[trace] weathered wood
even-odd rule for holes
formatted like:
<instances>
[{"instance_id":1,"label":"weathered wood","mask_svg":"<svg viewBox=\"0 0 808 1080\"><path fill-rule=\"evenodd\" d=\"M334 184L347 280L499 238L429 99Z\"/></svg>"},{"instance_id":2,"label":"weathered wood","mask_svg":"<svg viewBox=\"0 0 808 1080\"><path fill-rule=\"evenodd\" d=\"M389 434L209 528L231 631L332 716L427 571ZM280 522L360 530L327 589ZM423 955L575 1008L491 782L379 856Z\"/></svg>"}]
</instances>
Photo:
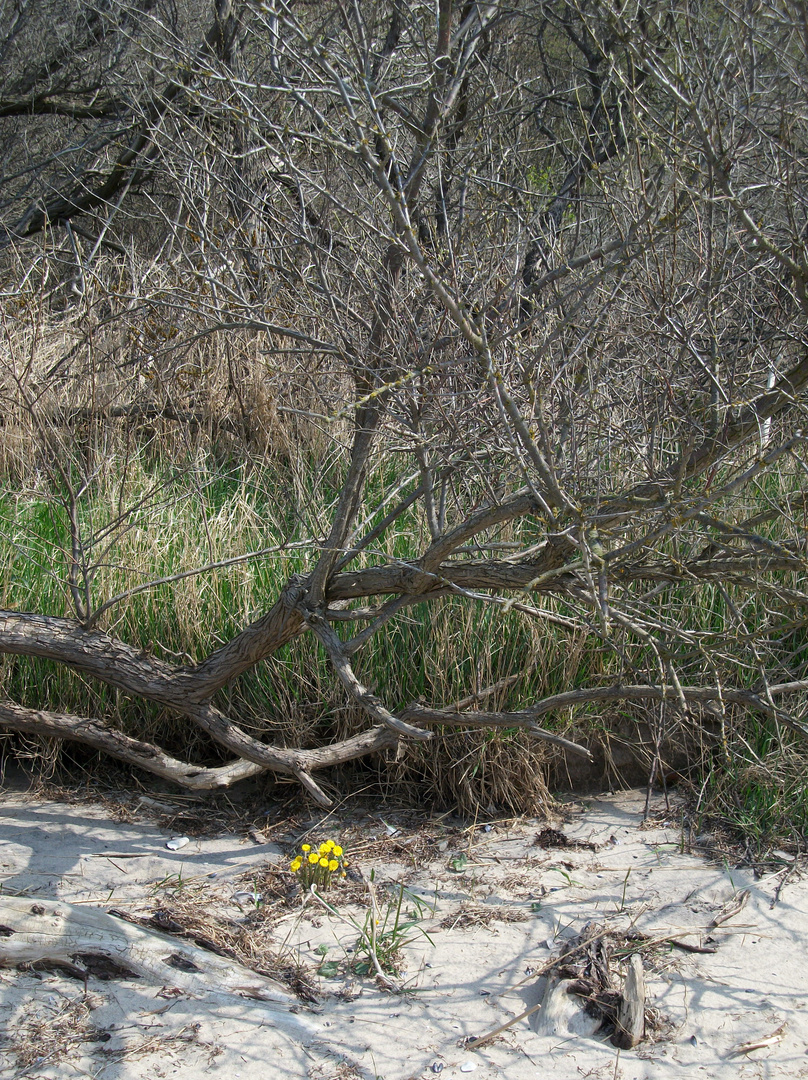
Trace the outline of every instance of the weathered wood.
<instances>
[{"instance_id":1,"label":"weathered wood","mask_svg":"<svg viewBox=\"0 0 808 1080\"><path fill-rule=\"evenodd\" d=\"M321 805L331 805L331 800L309 776L311 771L343 763L376 751L394 747L397 742L397 735L381 725L334 744L300 751L277 749L254 741L254 747L247 746L244 753L264 758L259 762L242 758L223 766L208 768L175 759L153 744L134 739L105 726L101 720L41 710L28 709L10 702L0 702L0 728L81 742L191 790L207 790L226 787L268 769L283 774L295 776Z\"/></svg>"},{"instance_id":2,"label":"weathered wood","mask_svg":"<svg viewBox=\"0 0 808 1080\"><path fill-rule=\"evenodd\" d=\"M618 1012L615 1031L612 1037L613 1044L622 1049L631 1049L643 1039L645 1028L645 1011L646 993L642 959L639 953L633 953L629 960L627 973L622 993L622 999Z\"/></svg>"},{"instance_id":3,"label":"weathered wood","mask_svg":"<svg viewBox=\"0 0 808 1080\"><path fill-rule=\"evenodd\" d=\"M144 770L192 790L210 790L228 787L237 782L264 771L264 766L241 759L223 766L209 768L178 760L169 755L156 745L138 740L106 726L99 720L50 711L29 709L10 702L0 702L0 724L4 729L80 742Z\"/></svg>"},{"instance_id":4,"label":"weathered wood","mask_svg":"<svg viewBox=\"0 0 808 1080\"><path fill-rule=\"evenodd\" d=\"M551 975L547 980L541 1007L534 1029L537 1035L552 1036L566 1036L570 1035L587 1036L593 1035L600 1028L602 1021L600 1017L590 1015L586 1010L584 1001L573 992L575 980L563 979Z\"/></svg>"},{"instance_id":5,"label":"weathered wood","mask_svg":"<svg viewBox=\"0 0 808 1080\"><path fill-rule=\"evenodd\" d=\"M94 907L22 896L0 896L0 966L43 963L63 964L80 974L102 966L108 976L117 973L118 977L142 979L151 985L176 987L195 993L222 993L252 998L277 1006L298 1007L299 1001L281 984L249 970L236 962L163 933L147 929L110 915Z\"/></svg>"}]
</instances>

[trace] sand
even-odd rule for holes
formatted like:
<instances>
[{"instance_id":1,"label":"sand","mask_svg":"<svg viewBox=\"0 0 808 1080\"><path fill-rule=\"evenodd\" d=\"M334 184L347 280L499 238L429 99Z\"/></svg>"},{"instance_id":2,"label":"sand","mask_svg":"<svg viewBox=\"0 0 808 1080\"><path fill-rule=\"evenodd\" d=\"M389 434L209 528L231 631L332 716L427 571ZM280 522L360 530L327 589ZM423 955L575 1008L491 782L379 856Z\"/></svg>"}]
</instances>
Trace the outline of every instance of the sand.
<instances>
[{"instance_id":1,"label":"sand","mask_svg":"<svg viewBox=\"0 0 808 1080\"><path fill-rule=\"evenodd\" d=\"M0 970L0 1075L11 1077L176 1078L228 1077L396 1080L425 1077L525 1080L551 1074L554 1080L674 1078L686 1067L705 1077L808 1077L808 881L789 857L762 877L687 847L675 805L654 800L649 821L643 821L644 792L615 792L570 805L553 823L528 819L463 825L447 817L426 819L385 810L331 814L325 821L301 816L262 835L241 833L195 837L175 852L165 845L179 830L154 823L164 807L123 794L120 805L62 801L11 791L0 794L0 884L4 892L149 916L159 909L212 913L239 926L272 909L272 919L263 924L273 951L307 971L319 998L318 1010L289 1010L230 994L200 992L118 978L83 982L55 971ZM490 1032L540 1001L544 983L535 974L588 924L659 938L668 937L715 952L689 952L667 942L642 952L654 1029L636 1049L619 1051L603 1033L585 1033L576 999L571 999L571 1016L548 1026L536 1011L475 1051L463 1041ZM405 909L417 915L405 946L400 994L380 988L372 976L351 973L366 887L354 879L332 891L338 917L288 894L260 896L262 880L294 884L285 874L290 850L306 831L316 840L345 838L357 877L373 877L384 909L385 883L406 883ZM547 847L535 842L550 825L583 847Z\"/></svg>"}]
</instances>

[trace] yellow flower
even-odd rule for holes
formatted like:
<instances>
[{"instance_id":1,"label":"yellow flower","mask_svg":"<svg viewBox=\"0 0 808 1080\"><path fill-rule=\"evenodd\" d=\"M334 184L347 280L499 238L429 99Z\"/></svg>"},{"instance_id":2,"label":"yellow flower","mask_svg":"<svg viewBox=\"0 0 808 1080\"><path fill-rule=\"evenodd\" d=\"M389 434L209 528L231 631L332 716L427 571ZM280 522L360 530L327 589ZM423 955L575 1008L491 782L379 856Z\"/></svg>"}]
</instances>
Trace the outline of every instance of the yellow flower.
<instances>
[{"instance_id":1,"label":"yellow flower","mask_svg":"<svg viewBox=\"0 0 808 1080\"><path fill-rule=\"evenodd\" d=\"M320 858L319 862L319 866L327 869L329 865L329 861L325 858Z\"/></svg>"},{"instance_id":2,"label":"yellow flower","mask_svg":"<svg viewBox=\"0 0 808 1080\"><path fill-rule=\"evenodd\" d=\"M301 849L303 853L307 853L311 851L311 846L308 844L303 844Z\"/></svg>"},{"instance_id":3,"label":"yellow flower","mask_svg":"<svg viewBox=\"0 0 808 1080\"><path fill-rule=\"evenodd\" d=\"M328 867L329 871L333 872L337 870L339 866L337 859L333 859L328 862Z\"/></svg>"},{"instance_id":4,"label":"yellow flower","mask_svg":"<svg viewBox=\"0 0 808 1080\"><path fill-rule=\"evenodd\" d=\"M302 863L299 856L292 861L291 866L291 870L296 873L300 868Z\"/></svg>"},{"instance_id":5,"label":"yellow flower","mask_svg":"<svg viewBox=\"0 0 808 1080\"><path fill-rule=\"evenodd\" d=\"M334 856L338 858L343 855L343 848L338 845L334 845L332 850Z\"/></svg>"},{"instance_id":6,"label":"yellow flower","mask_svg":"<svg viewBox=\"0 0 808 1080\"><path fill-rule=\"evenodd\" d=\"M308 857L308 862L312 864L317 864L319 861L319 857L317 853L311 853Z\"/></svg>"}]
</instances>

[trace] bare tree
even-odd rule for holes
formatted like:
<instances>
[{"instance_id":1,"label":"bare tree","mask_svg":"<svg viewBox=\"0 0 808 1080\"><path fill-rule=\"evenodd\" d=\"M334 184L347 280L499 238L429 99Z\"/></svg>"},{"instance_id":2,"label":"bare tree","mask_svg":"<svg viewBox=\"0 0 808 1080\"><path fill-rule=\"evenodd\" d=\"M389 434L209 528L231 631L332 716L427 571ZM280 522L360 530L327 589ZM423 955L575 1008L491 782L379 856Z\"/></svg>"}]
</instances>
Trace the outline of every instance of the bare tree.
<instances>
[{"instance_id":1,"label":"bare tree","mask_svg":"<svg viewBox=\"0 0 808 1080\"><path fill-rule=\"evenodd\" d=\"M202 768L96 719L2 703L0 722L6 729L79 740L190 788L217 788L266 770L293 776L322 804L329 801L314 772L408 740L428 740L435 727L518 729L586 757L587 748L540 726L540 717L597 702L644 702L658 710L656 758L672 724L722 727L740 710L753 710L804 736L798 696L808 687L799 647L805 624L805 436L806 205L802 179L806 42L799 7L770 0L741 17L719 3L638 6L568 0L421 5L241 4L217 0L205 26L171 4L86 4L61 39L33 58L42 31L30 6L18 4L1 52L12 73L0 102L4 130L6 297L48 289L64 346L46 365L34 359L42 323L5 317L11 357L4 384L9 417L37 434L49 483L62 501L70 613L9 611L0 614L0 652L51 659L182 715L233 755L229 764ZM266 611L200 661L178 664L128 644L109 629L117 607L152 581L111 596L104 582L112 546L160 491L126 504L99 531L82 510L101 465L74 441L75 424L150 417L191 425L206 421L181 379L205 342L239 336L278 364L281 408L323 429L343 470L333 502L303 509L318 548ZM355 659L409 609L454 598L497 609L501 617L588 635L614 660L605 679L506 709L483 709L502 686L476 687L462 701L390 707L362 683ZM221 694L234 680L304 634L316 638L345 692L368 716L366 729L323 747L281 747L247 731ZM236 406L228 422L241 437L254 434L254 415L240 388L247 375L227 360L227 392ZM406 519L407 554L384 546Z\"/></svg>"}]
</instances>

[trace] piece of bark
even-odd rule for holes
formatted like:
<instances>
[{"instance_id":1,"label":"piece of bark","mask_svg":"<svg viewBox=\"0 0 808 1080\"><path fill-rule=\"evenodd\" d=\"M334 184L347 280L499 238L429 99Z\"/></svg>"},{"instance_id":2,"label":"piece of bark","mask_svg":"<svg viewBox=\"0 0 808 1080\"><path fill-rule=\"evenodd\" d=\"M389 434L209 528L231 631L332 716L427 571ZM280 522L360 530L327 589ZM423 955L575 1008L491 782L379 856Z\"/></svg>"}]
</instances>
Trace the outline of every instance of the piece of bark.
<instances>
[{"instance_id":1,"label":"piece of bark","mask_svg":"<svg viewBox=\"0 0 808 1080\"><path fill-rule=\"evenodd\" d=\"M641 1041L644 1035L645 1021L645 1003L646 997L644 975L642 960L639 954L635 953L629 959L628 971L623 990L623 999L619 1008L615 1031L612 1037L612 1043L622 1049L631 1049Z\"/></svg>"},{"instance_id":2,"label":"piece of bark","mask_svg":"<svg viewBox=\"0 0 808 1080\"><path fill-rule=\"evenodd\" d=\"M0 896L0 966L43 963L62 964L76 973L142 979L153 985L176 987L194 993L222 993L247 997L288 1008L300 1006L298 1000L280 984L233 961L158 931L153 931L112 916L96 908L23 896Z\"/></svg>"}]
</instances>

